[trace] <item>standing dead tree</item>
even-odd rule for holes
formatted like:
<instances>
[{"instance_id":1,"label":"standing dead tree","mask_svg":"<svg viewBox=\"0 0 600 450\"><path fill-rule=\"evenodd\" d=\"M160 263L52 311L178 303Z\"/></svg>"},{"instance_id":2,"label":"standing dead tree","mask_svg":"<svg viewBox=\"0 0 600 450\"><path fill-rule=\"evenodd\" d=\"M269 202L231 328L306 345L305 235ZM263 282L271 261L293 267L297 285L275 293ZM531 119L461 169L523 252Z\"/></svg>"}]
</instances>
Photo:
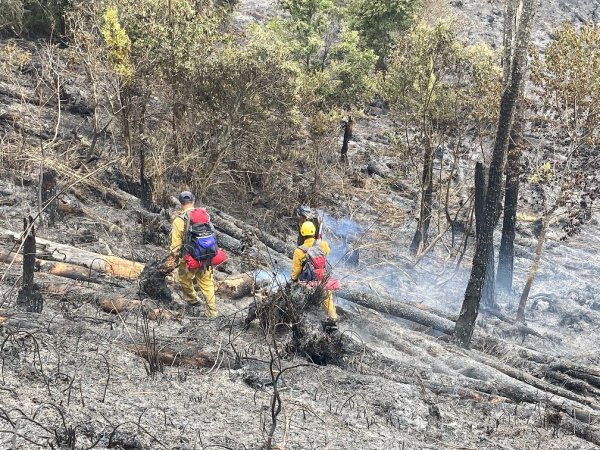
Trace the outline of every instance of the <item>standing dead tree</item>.
<instances>
[{"instance_id":1,"label":"standing dead tree","mask_svg":"<svg viewBox=\"0 0 600 450\"><path fill-rule=\"evenodd\" d=\"M25 238L23 249L24 254L23 261L23 266L22 287L19 291L17 299L17 305L25 309L29 312L33 312L40 313L43 308L43 299L40 293L35 289L34 280L34 273L36 257L36 248L35 229L33 223L33 219L30 215L27 219L24 219L24 232L30 231Z\"/></svg>"},{"instance_id":2,"label":"standing dead tree","mask_svg":"<svg viewBox=\"0 0 600 450\"><path fill-rule=\"evenodd\" d=\"M57 174L55 170L51 169L49 170L41 170L40 175L39 202L39 206L40 210L46 205L45 209L48 216L48 223L53 224L57 218L58 202L56 197L57 187Z\"/></svg>"},{"instance_id":3,"label":"standing dead tree","mask_svg":"<svg viewBox=\"0 0 600 450\"><path fill-rule=\"evenodd\" d=\"M417 254L421 252L427 242L429 234L429 228L432 214L433 192L433 174L434 152L434 147L430 137L427 132L424 135L424 159L421 183L421 196L420 211L418 225L412 240L410 247L411 254Z\"/></svg>"},{"instance_id":4,"label":"standing dead tree","mask_svg":"<svg viewBox=\"0 0 600 450\"><path fill-rule=\"evenodd\" d=\"M341 162L348 163L348 158L347 154L348 150L349 142L352 136L353 120L351 116L349 116L347 121L344 122L344 130L343 141L341 151Z\"/></svg>"},{"instance_id":5,"label":"standing dead tree","mask_svg":"<svg viewBox=\"0 0 600 450\"><path fill-rule=\"evenodd\" d=\"M476 227L476 239L481 239L483 228L483 222L485 214L484 210L487 188L485 184L485 171L482 162L477 162L475 170L475 200L474 204ZM482 293L481 293L483 304L487 307L492 308L495 306L494 271L494 260L493 241L490 241L489 246L488 266L486 270Z\"/></svg>"},{"instance_id":6,"label":"standing dead tree","mask_svg":"<svg viewBox=\"0 0 600 450\"><path fill-rule=\"evenodd\" d=\"M517 98L516 115L511 131L505 170L505 189L502 234L499 256L496 285L501 290L508 291L512 289L514 253L514 243L519 186L521 147L523 124L523 94L521 90L521 95ZM510 78L510 67L507 63L513 54L513 42L515 37L517 13L516 0L508 0L506 4L506 14L504 28L504 63L503 82L506 87Z\"/></svg>"},{"instance_id":7,"label":"standing dead tree","mask_svg":"<svg viewBox=\"0 0 600 450\"><path fill-rule=\"evenodd\" d=\"M500 247L496 280L496 287L501 290L509 292L512 288L514 256L514 245L517 209L518 199L519 193L520 162L522 150L521 146L522 138L522 128L523 114L522 107L519 103L517 107L516 117L512 129L505 170L505 190L502 235ZM521 103L522 99L517 102Z\"/></svg>"},{"instance_id":8,"label":"standing dead tree","mask_svg":"<svg viewBox=\"0 0 600 450\"><path fill-rule=\"evenodd\" d=\"M530 30L534 9L533 0L522 0L520 7L520 15L516 35L515 46L510 59L510 80L502 94L498 124L489 172L489 176L481 234L476 244L476 249L470 279L466 289L465 296L458 320L456 324L454 335L454 341L458 346L469 347L478 313L485 276L488 264L490 249L490 244L493 240L493 234L497 219L497 212L502 192L502 175L510 137L516 102L518 97L525 69Z\"/></svg>"}]
</instances>

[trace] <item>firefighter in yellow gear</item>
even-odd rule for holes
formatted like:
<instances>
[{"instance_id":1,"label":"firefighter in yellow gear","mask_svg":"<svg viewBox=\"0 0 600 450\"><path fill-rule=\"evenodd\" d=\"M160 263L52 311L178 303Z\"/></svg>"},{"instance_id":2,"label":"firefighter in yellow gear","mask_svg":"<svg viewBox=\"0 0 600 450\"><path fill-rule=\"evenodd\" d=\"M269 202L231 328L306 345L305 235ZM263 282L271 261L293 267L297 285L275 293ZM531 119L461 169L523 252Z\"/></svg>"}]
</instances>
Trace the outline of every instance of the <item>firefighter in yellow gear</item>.
<instances>
[{"instance_id":1,"label":"firefighter in yellow gear","mask_svg":"<svg viewBox=\"0 0 600 450\"><path fill-rule=\"evenodd\" d=\"M291 278L293 282L297 282L303 268L306 258L306 253L299 247L295 249L293 256L291 274ZM304 238L304 245L310 247L314 245L316 241L315 236L316 232L316 228L313 222L309 221L305 221L300 228L300 233ZM333 298L333 292L330 290L326 290L326 294L324 299L321 304L330 321L336 322L338 318ZM318 240L323 251L327 256L330 252L330 248L327 242L323 240Z\"/></svg>"},{"instance_id":2,"label":"firefighter in yellow gear","mask_svg":"<svg viewBox=\"0 0 600 450\"><path fill-rule=\"evenodd\" d=\"M212 267L189 270L184 259L180 259L178 270L178 276L182 291L188 304L195 306L201 304L200 299L194 287L194 282L196 282L205 299L205 315L209 318L213 318L217 316L214 281ZM185 238L186 226L186 213L194 209L194 195L190 192L186 191L179 194L179 201L181 205L181 211L173 220L172 224L171 241L170 252L180 257Z\"/></svg>"}]
</instances>

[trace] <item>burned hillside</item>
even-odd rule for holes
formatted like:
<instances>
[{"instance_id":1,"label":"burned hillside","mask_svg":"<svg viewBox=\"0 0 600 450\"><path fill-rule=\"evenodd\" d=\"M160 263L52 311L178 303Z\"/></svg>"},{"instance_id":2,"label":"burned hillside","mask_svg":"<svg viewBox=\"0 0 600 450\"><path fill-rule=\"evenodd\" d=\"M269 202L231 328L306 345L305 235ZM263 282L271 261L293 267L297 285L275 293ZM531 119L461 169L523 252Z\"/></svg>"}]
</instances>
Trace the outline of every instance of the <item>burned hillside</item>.
<instances>
[{"instance_id":1,"label":"burned hillside","mask_svg":"<svg viewBox=\"0 0 600 450\"><path fill-rule=\"evenodd\" d=\"M534 14L522 114L518 164L502 168L504 184L512 166L520 183L515 220L511 287L492 289L491 303L482 299L469 346L456 345L454 334L472 268L477 238L476 162L490 166L502 85L504 2L466 1L398 2L407 6L388 23L360 0L341 6L322 1L314 22L305 18L304 2L158 2L10 2L0 26L0 447L15 449L393 448L404 449L589 449L600 447L600 362L598 354L600 316L598 207L599 131L594 121L595 67L560 78L566 67L580 68L579 54L598 57L597 5L591 1L552 1ZM173 219L181 213L178 193L192 190L214 225L219 246L230 258L213 269L218 316L211 320L185 300L178 278L179 259L170 252ZM340 287L333 292L339 320L333 327L321 307L324 284L311 287L290 281L293 254L299 245L297 205L310 205L322 221L319 231L332 249L327 258ZM490 245L496 254L503 243L504 197ZM36 21L37 4L50 22ZM577 91L577 109L564 100ZM576 42L580 52L564 51ZM516 318L521 302L525 317Z\"/></svg>"}]
</instances>

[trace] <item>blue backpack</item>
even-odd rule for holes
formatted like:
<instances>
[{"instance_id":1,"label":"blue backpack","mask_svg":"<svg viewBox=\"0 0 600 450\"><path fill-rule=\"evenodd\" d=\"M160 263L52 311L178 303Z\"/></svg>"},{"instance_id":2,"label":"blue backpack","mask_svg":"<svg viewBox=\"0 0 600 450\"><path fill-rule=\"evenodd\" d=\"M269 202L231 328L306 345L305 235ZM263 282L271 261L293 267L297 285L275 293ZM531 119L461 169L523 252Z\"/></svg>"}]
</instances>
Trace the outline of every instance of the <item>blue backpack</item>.
<instances>
[{"instance_id":1,"label":"blue backpack","mask_svg":"<svg viewBox=\"0 0 600 450\"><path fill-rule=\"evenodd\" d=\"M210 224L203 223L205 224L191 224L188 229L188 238L190 243L189 247L185 247L189 249L189 253L196 261L205 263L205 265L210 265L211 260L217 253L217 239L214 230Z\"/></svg>"},{"instance_id":2,"label":"blue backpack","mask_svg":"<svg viewBox=\"0 0 600 450\"><path fill-rule=\"evenodd\" d=\"M188 262L188 266L196 266L192 262L188 260L190 257L205 267L211 265L212 258L217 254L218 246L217 240L214 228L209 221L209 217L203 209L197 208L181 217L186 221L185 230L184 245L182 250L182 254ZM200 222L194 223L196 220L200 220Z\"/></svg>"}]
</instances>

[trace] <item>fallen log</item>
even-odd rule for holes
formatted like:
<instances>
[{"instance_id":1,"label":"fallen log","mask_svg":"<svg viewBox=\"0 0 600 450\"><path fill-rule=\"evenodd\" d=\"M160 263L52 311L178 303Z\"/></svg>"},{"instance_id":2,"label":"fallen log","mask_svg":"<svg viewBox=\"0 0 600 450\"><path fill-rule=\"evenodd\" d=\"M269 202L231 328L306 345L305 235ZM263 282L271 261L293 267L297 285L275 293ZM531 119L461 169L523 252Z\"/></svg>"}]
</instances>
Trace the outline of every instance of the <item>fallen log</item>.
<instances>
[{"instance_id":1,"label":"fallen log","mask_svg":"<svg viewBox=\"0 0 600 450\"><path fill-rule=\"evenodd\" d=\"M424 382L425 387L437 395L446 395L457 396L464 400L469 400L480 403L488 403L492 404L507 403L512 403L513 401L506 397L490 394L476 390L453 385L447 385L431 382Z\"/></svg>"},{"instance_id":2,"label":"fallen log","mask_svg":"<svg viewBox=\"0 0 600 450\"><path fill-rule=\"evenodd\" d=\"M339 296L358 305L420 324L449 335L453 333L454 329L454 322L406 303L386 297L352 290L343 287L335 293Z\"/></svg>"},{"instance_id":3,"label":"fallen log","mask_svg":"<svg viewBox=\"0 0 600 450\"><path fill-rule=\"evenodd\" d=\"M558 416L560 420L558 425L566 434L573 434L578 437L594 444L600 447L600 431L591 427L590 424L591 419L587 421L584 419L580 420L569 415L566 414Z\"/></svg>"},{"instance_id":4,"label":"fallen log","mask_svg":"<svg viewBox=\"0 0 600 450\"><path fill-rule=\"evenodd\" d=\"M0 197L0 206L13 206L17 204L19 202L18 201L17 197Z\"/></svg>"},{"instance_id":5,"label":"fallen log","mask_svg":"<svg viewBox=\"0 0 600 450\"><path fill-rule=\"evenodd\" d=\"M59 213L64 216L73 216L77 217L85 215L85 212L82 207L80 203L76 200L72 199L65 195L58 198L57 209Z\"/></svg>"},{"instance_id":6,"label":"fallen log","mask_svg":"<svg viewBox=\"0 0 600 450\"><path fill-rule=\"evenodd\" d=\"M251 294L254 289L255 285L254 279L252 275L248 273L245 273L226 278L217 283L217 294L232 299L238 299Z\"/></svg>"},{"instance_id":7,"label":"fallen log","mask_svg":"<svg viewBox=\"0 0 600 450\"><path fill-rule=\"evenodd\" d=\"M53 261L39 260L36 260L36 268L52 275L91 283L102 283L102 280L95 277L91 276L91 270L83 267L72 264ZM4 253L0 253L0 262L11 264L21 265L23 262L23 256L19 254L2 252Z\"/></svg>"},{"instance_id":8,"label":"fallen log","mask_svg":"<svg viewBox=\"0 0 600 450\"><path fill-rule=\"evenodd\" d=\"M217 230L217 239L219 247L229 251L234 254L238 254L242 253L245 249L244 245L237 239L229 235L224 233Z\"/></svg>"},{"instance_id":9,"label":"fallen log","mask_svg":"<svg viewBox=\"0 0 600 450\"><path fill-rule=\"evenodd\" d=\"M36 237L36 257L40 259L55 261L82 266L89 269L109 274L118 278L133 279L137 279L145 266L140 263L115 256L104 255L76 248L68 245L57 243ZM20 242L21 238L21 234L0 228L0 241L13 245Z\"/></svg>"},{"instance_id":10,"label":"fallen log","mask_svg":"<svg viewBox=\"0 0 600 450\"><path fill-rule=\"evenodd\" d=\"M109 297L105 298L101 298L98 303L101 308L104 312L116 314L129 311L135 310L139 310L142 306L142 302L139 300L135 300L122 297Z\"/></svg>"},{"instance_id":11,"label":"fallen log","mask_svg":"<svg viewBox=\"0 0 600 450\"><path fill-rule=\"evenodd\" d=\"M433 314L453 322L457 322L456 321L458 317L458 314L455 314L435 309L425 304L420 303L416 303L412 306L419 309Z\"/></svg>"},{"instance_id":12,"label":"fallen log","mask_svg":"<svg viewBox=\"0 0 600 450\"><path fill-rule=\"evenodd\" d=\"M536 370L541 378L547 373L552 372L555 374L554 379L561 378L561 383L565 383L567 379L558 375L562 374L569 377L571 383L575 383L579 380L587 384L587 386L579 384L580 388L585 387L591 393L600 394L597 390L600 389L600 370L582 365L546 354L489 336L479 336L474 342L472 348L476 348L484 353L506 360L514 360L515 365L521 365L525 363L538 365Z\"/></svg>"},{"instance_id":13,"label":"fallen log","mask_svg":"<svg viewBox=\"0 0 600 450\"><path fill-rule=\"evenodd\" d=\"M596 388L588 383L584 381L569 376L563 373L552 370L549 370L543 373L543 378L553 383L564 387L572 391L585 395L593 395L600 399L600 389Z\"/></svg>"},{"instance_id":14,"label":"fallen log","mask_svg":"<svg viewBox=\"0 0 600 450\"><path fill-rule=\"evenodd\" d=\"M590 399L537 378L532 375L503 363L496 359L480 353L476 350L472 350L468 352L468 356L474 360L491 367L500 372L508 376L540 390L541 391L553 394L563 398L577 402L583 405L591 407L596 410L600 410L600 406L594 404Z\"/></svg>"},{"instance_id":15,"label":"fallen log","mask_svg":"<svg viewBox=\"0 0 600 450\"><path fill-rule=\"evenodd\" d=\"M469 359L472 350L465 354L456 355L447 351L455 348L444 344L442 351L436 354L436 358L461 368L464 375L457 375L442 376L440 380L421 380L424 386L438 395L450 395L474 401L509 402L519 403L524 402L535 404L546 404L552 409L558 411L561 417L560 423L562 428L590 442L597 443L600 436L600 430L590 424L596 423L599 418L598 405L588 406L579 403L556 395L550 395L545 391L513 378L493 368L475 360ZM378 357L389 371L386 376L404 383L401 374L406 365L379 353ZM410 335L422 341L421 345L429 342L440 343L431 337L417 333L406 331Z\"/></svg>"},{"instance_id":16,"label":"fallen log","mask_svg":"<svg viewBox=\"0 0 600 450\"><path fill-rule=\"evenodd\" d=\"M177 367L183 366L193 368L203 368L212 367L215 362L214 358L209 354L203 351L193 347L188 347L180 349L176 349L168 346L164 346L157 349L155 355L153 350L149 350L145 344L130 344L126 348L139 356L147 360L155 356L166 366Z\"/></svg>"},{"instance_id":17,"label":"fallen log","mask_svg":"<svg viewBox=\"0 0 600 450\"><path fill-rule=\"evenodd\" d=\"M155 308L148 311L147 314L148 319L152 321L160 321L165 320L176 321L180 322L182 319L181 313L167 309L163 308Z\"/></svg>"},{"instance_id":18,"label":"fallen log","mask_svg":"<svg viewBox=\"0 0 600 450\"><path fill-rule=\"evenodd\" d=\"M455 322L451 319L456 316L421 305L413 305L385 295L362 292L342 287L342 289L336 291L336 295L358 305L423 325L430 328L448 335L452 335L454 331ZM485 353L489 353L490 340L501 348L505 347L507 342L484 334L480 330L476 330L473 338L472 347L478 349L486 349ZM543 337L533 330L528 330L517 328L520 332Z\"/></svg>"},{"instance_id":19,"label":"fallen log","mask_svg":"<svg viewBox=\"0 0 600 450\"><path fill-rule=\"evenodd\" d=\"M558 372L560 372L571 377L584 381L588 383L596 388L600 388L600 370L562 361L558 361L550 364L548 369Z\"/></svg>"},{"instance_id":20,"label":"fallen log","mask_svg":"<svg viewBox=\"0 0 600 450\"><path fill-rule=\"evenodd\" d=\"M252 235L269 248L281 254L291 258L295 249L295 245L283 241L270 234L263 231L257 227L252 226L221 211L215 208L207 207L207 210L211 216L211 220L217 229L221 230L226 234L243 242L248 239Z\"/></svg>"},{"instance_id":21,"label":"fallen log","mask_svg":"<svg viewBox=\"0 0 600 450\"><path fill-rule=\"evenodd\" d=\"M421 309L386 297L379 297L369 294L356 292L345 289L338 291L340 296L349 300L356 304L427 326L450 335L455 327L453 322ZM473 350L468 356L479 363L487 365L508 376L544 392L548 392L566 399L600 410L599 406L590 399L527 373L503 363L496 359ZM488 344L490 339L496 347L505 349L512 344L487 336L479 331L474 337L473 348L478 347L486 353L490 351ZM588 368L580 368L584 370L577 371L571 370L583 377L583 373L594 382L600 381L593 375L598 372ZM568 388L576 387L579 392L585 386L575 380L567 386L564 377L560 383ZM518 401L517 395L513 391L513 398ZM591 388L586 391L596 394ZM556 369L565 368L557 364ZM572 365L570 369L576 369ZM505 392L503 395L508 396Z\"/></svg>"},{"instance_id":22,"label":"fallen log","mask_svg":"<svg viewBox=\"0 0 600 450\"><path fill-rule=\"evenodd\" d=\"M101 298L98 303L103 311L112 314L119 314L124 312L141 310L143 306L143 301L117 296L115 297L111 297ZM148 319L153 321L166 320L180 321L182 319L182 315L177 312L162 308L152 308L146 312Z\"/></svg>"}]
</instances>

